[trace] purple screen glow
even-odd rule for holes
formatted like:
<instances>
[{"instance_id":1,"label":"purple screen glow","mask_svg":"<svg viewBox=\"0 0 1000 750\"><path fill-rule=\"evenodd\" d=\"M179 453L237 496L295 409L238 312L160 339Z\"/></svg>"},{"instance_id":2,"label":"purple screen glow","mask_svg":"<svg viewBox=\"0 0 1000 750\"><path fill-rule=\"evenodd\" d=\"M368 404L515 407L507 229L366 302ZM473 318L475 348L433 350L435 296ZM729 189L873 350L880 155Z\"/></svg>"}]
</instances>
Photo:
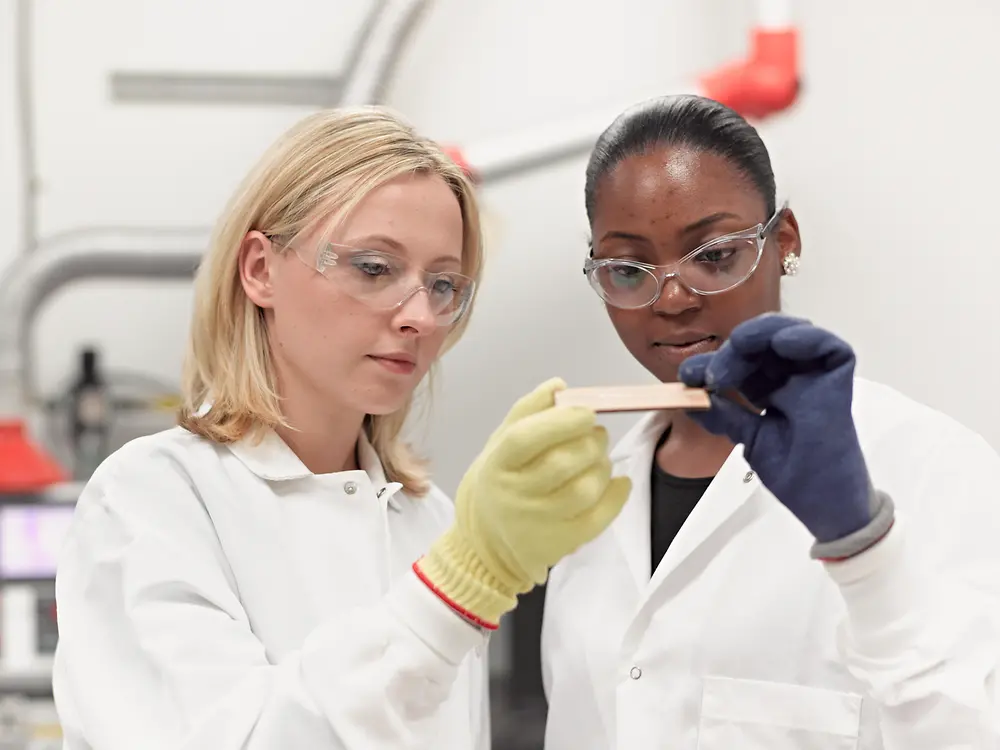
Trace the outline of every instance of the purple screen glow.
<instances>
[{"instance_id":1,"label":"purple screen glow","mask_svg":"<svg viewBox=\"0 0 1000 750\"><path fill-rule=\"evenodd\" d=\"M54 578L60 549L72 520L74 507L70 505L12 505L0 507L0 577L7 579L17 579Z\"/></svg>"}]
</instances>

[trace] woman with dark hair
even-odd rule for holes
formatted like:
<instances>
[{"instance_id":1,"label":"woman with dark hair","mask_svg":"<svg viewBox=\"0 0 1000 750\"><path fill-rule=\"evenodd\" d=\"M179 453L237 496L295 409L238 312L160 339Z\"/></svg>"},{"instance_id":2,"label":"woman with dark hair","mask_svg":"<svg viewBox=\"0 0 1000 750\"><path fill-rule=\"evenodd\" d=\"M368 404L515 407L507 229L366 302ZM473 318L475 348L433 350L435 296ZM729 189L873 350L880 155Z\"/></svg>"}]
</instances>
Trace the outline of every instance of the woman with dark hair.
<instances>
[{"instance_id":1,"label":"woman with dark hair","mask_svg":"<svg viewBox=\"0 0 1000 750\"><path fill-rule=\"evenodd\" d=\"M754 128L736 113L707 98L684 96L650 100L622 114L600 137L587 167L585 196L593 243L584 270L627 349L656 378L709 389L713 405L705 412L652 413L641 420L611 454L617 473L632 478L631 498L610 529L554 567L548 584L543 635L543 672L549 707L546 750L668 749L673 750L891 750L996 749L1000 744L1000 458L982 438L949 418L892 390L855 376L855 354L849 345L821 328L780 313L781 279L797 272L803 244L792 210L776 203L775 182L767 150Z\"/></svg>"}]
</instances>

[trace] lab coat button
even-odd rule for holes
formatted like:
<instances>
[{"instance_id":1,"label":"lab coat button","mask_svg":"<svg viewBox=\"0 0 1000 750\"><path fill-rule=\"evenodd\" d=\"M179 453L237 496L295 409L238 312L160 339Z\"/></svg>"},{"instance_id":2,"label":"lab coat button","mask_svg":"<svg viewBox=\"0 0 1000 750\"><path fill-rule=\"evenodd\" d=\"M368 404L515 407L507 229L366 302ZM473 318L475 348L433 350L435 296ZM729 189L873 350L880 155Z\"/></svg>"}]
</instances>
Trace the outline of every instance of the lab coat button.
<instances>
[{"instance_id":1,"label":"lab coat button","mask_svg":"<svg viewBox=\"0 0 1000 750\"><path fill-rule=\"evenodd\" d=\"M638 680L641 676L642 672L640 668L634 665L629 672L630 677L634 680Z\"/></svg>"},{"instance_id":2,"label":"lab coat button","mask_svg":"<svg viewBox=\"0 0 1000 750\"><path fill-rule=\"evenodd\" d=\"M752 481L754 477L754 472L752 471L748 471L745 475L743 479L743 483L748 483Z\"/></svg>"},{"instance_id":3,"label":"lab coat button","mask_svg":"<svg viewBox=\"0 0 1000 750\"><path fill-rule=\"evenodd\" d=\"M353 481L351 482L347 482L344 486L344 490L346 494L351 495L355 494L359 486Z\"/></svg>"}]
</instances>

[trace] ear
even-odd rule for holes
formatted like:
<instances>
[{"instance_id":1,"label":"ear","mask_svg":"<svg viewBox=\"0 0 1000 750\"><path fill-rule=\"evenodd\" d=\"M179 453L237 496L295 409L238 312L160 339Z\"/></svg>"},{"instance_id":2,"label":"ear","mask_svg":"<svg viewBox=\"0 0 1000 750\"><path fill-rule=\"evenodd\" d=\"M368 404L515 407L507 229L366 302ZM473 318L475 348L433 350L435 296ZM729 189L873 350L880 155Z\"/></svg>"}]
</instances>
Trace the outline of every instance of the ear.
<instances>
[{"instance_id":1,"label":"ear","mask_svg":"<svg viewBox=\"0 0 1000 750\"><path fill-rule=\"evenodd\" d=\"M259 307L265 309L272 307L273 289L272 279L273 263L276 257L272 250L272 241L256 229L247 233L241 244L238 260L241 282L247 297Z\"/></svg>"},{"instance_id":2,"label":"ear","mask_svg":"<svg viewBox=\"0 0 1000 750\"><path fill-rule=\"evenodd\" d=\"M773 232L778 244L778 255L779 265L790 254L800 258L802 253L802 242L798 222L791 209L786 209L779 219L778 224Z\"/></svg>"}]
</instances>

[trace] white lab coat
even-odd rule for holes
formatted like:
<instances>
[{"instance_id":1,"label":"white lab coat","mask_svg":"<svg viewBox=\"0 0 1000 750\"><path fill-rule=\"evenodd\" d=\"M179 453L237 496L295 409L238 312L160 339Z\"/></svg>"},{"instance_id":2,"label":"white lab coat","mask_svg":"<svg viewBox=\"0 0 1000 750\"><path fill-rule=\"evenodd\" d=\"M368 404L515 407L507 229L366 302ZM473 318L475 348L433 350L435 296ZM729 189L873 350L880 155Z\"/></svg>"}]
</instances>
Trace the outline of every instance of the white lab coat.
<instances>
[{"instance_id":1,"label":"white lab coat","mask_svg":"<svg viewBox=\"0 0 1000 750\"><path fill-rule=\"evenodd\" d=\"M662 415L647 415L612 452L616 468L634 481L633 495L612 528L553 569L547 591L543 637L543 673L550 708L545 750L997 750L1000 736L1000 458L982 439L952 420L885 387L858 380L853 408L860 439L876 486L890 493L897 506L897 524L880 545L849 561L825 565L808 557L812 540L805 528L759 483L736 448L650 577L650 477L654 448L667 420Z\"/></svg>"},{"instance_id":2,"label":"white lab coat","mask_svg":"<svg viewBox=\"0 0 1000 750\"><path fill-rule=\"evenodd\" d=\"M68 750L275 750L484 749L489 747L486 635L454 613L418 580L409 567L450 523L453 505L438 489L423 499L411 499L387 481L372 447L362 440L359 471L314 476L273 432L258 446L246 441L222 448L178 428L134 441L110 457L83 491L59 567L56 588L60 634L54 669L54 693Z\"/></svg>"}]
</instances>

